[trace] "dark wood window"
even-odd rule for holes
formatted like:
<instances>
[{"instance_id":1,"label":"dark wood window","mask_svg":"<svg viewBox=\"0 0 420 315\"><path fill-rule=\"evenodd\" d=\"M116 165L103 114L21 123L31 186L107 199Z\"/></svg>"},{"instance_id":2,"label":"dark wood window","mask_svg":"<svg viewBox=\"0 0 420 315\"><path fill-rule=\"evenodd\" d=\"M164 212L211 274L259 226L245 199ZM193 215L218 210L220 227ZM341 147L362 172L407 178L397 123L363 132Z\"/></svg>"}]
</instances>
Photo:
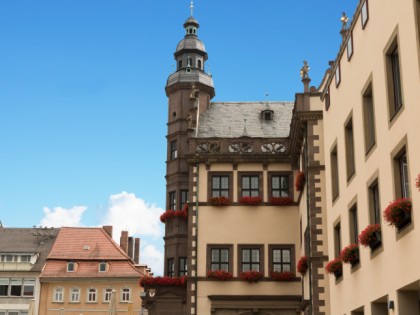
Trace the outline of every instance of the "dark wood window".
<instances>
[{"instance_id":1,"label":"dark wood window","mask_svg":"<svg viewBox=\"0 0 420 315\"><path fill-rule=\"evenodd\" d=\"M373 95L372 84L371 82L363 95L363 109L364 127L365 145L365 149L366 155L370 150L374 146L376 141L375 120L374 112Z\"/></svg>"},{"instance_id":2,"label":"dark wood window","mask_svg":"<svg viewBox=\"0 0 420 315\"><path fill-rule=\"evenodd\" d=\"M269 173L269 182L268 184L270 196L268 197L287 197L291 196L291 188L292 186L291 182L292 178L290 173L284 174Z\"/></svg>"},{"instance_id":3,"label":"dark wood window","mask_svg":"<svg viewBox=\"0 0 420 315\"><path fill-rule=\"evenodd\" d=\"M330 106L330 88L328 87L326 92L325 95L325 105L327 112Z\"/></svg>"},{"instance_id":4,"label":"dark wood window","mask_svg":"<svg viewBox=\"0 0 420 315\"><path fill-rule=\"evenodd\" d=\"M169 193L169 209L174 210L176 210L176 192L174 191L170 192Z\"/></svg>"},{"instance_id":5,"label":"dark wood window","mask_svg":"<svg viewBox=\"0 0 420 315\"><path fill-rule=\"evenodd\" d=\"M200 60L198 60L198 67L201 71L202 69L202 61Z\"/></svg>"},{"instance_id":6,"label":"dark wood window","mask_svg":"<svg viewBox=\"0 0 420 315\"><path fill-rule=\"evenodd\" d=\"M335 145L331 152L330 157L331 168L332 192L332 197L334 201L339 195L339 180L338 167L338 163L337 146Z\"/></svg>"},{"instance_id":7,"label":"dark wood window","mask_svg":"<svg viewBox=\"0 0 420 315\"><path fill-rule=\"evenodd\" d=\"M179 60L178 63L178 70L182 69L182 60Z\"/></svg>"},{"instance_id":8,"label":"dark wood window","mask_svg":"<svg viewBox=\"0 0 420 315\"><path fill-rule=\"evenodd\" d=\"M232 273L233 269L232 263L232 259L233 259L232 255L233 245L207 245L207 271L215 271L219 270L226 271Z\"/></svg>"},{"instance_id":9,"label":"dark wood window","mask_svg":"<svg viewBox=\"0 0 420 315\"><path fill-rule=\"evenodd\" d=\"M339 221L334 227L334 250L335 257L339 257L342 248L341 241L341 225Z\"/></svg>"},{"instance_id":10,"label":"dark wood window","mask_svg":"<svg viewBox=\"0 0 420 315\"><path fill-rule=\"evenodd\" d=\"M186 276L187 274L187 259L186 257L182 257L180 258L179 259L179 276Z\"/></svg>"},{"instance_id":11,"label":"dark wood window","mask_svg":"<svg viewBox=\"0 0 420 315\"><path fill-rule=\"evenodd\" d=\"M347 42L347 55L348 61L350 60L353 54L353 37L351 32Z\"/></svg>"},{"instance_id":12,"label":"dark wood window","mask_svg":"<svg viewBox=\"0 0 420 315\"><path fill-rule=\"evenodd\" d=\"M356 204L352 206L349 211L349 222L350 242L353 244L357 244L358 242L358 225L357 210L357 206Z\"/></svg>"},{"instance_id":13,"label":"dark wood window","mask_svg":"<svg viewBox=\"0 0 420 315\"><path fill-rule=\"evenodd\" d=\"M345 127L345 140L346 156L347 178L348 181L354 175L355 171L355 164L354 143L354 136L353 129L352 118L350 118Z\"/></svg>"},{"instance_id":14,"label":"dark wood window","mask_svg":"<svg viewBox=\"0 0 420 315\"><path fill-rule=\"evenodd\" d=\"M368 0L365 0L363 4L362 3L361 13L361 17L362 29L364 29L368 21L369 17L369 11L368 4Z\"/></svg>"},{"instance_id":15,"label":"dark wood window","mask_svg":"<svg viewBox=\"0 0 420 315\"><path fill-rule=\"evenodd\" d=\"M175 140L170 142L170 159L172 160L176 159L178 154L177 151L177 141Z\"/></svg>"},{"instance_id":16,"label":"dark wood window","mask_svg":"<svg viewBox=\"0 0 420 315\"><path fill-rule=\"evenodd\" d=\"M263 245L238 245L239 253L239 260L238 258L239 266L239 272L254 271L263 272L264 266L264 260Z\"/></svg>"},{"instance_id":17,"label":"dark wood window","mask_svg":"<svg viewBox=\"0 0 420 315\"><path fill-rule=\"evenodd\" d=\"M338 63L337 68L336 66L334 77L335 75L335 81L336 87L338 87L341 81L341 74L340 63Z\"/></svg>"},{"instance_id":18,"label":"dark wood window","mask_svg":"<svg viewBox=\"0 0 420 315\"><path fill-rule=\"evenodd\" d=\"M398 42L397 38L395 38L388 51L386 55L387 75L388 100L390 116L390 121L403 105L402 86L399 57L398 46Z\"/></svg>"},{"instance_id":19,"label":"dark wood window","mask_svg":"<svg viewBox=\"0 0 420 315\"><path fill-rule=\"evenodd\" d=\"M213 175L212 177L211 190L211 197L219 197L223 196L224 197L229 198L230 194L229 195L230 181L230 176L228 175Z\"/></svg>"},{"instance_id":20,"label":"dark wood window","mask_svg":"<svg viewBox=\"0 0 420 315\"><path fill-rule=\"evenodd\" d=\"M369 188L369 197L370 217L370 222L373 224L380 224L381 220L381 219L380 198L378 180L375 180L371 185Z\"/></svg>"},{"instance_id":21,"label":"dark wood window","mask_svg":"<svg viewBox=\"0 0 420 315\"><path fill-rule=\"evenodd\" d=\"M269 259L270 271L279 272L285 271L289 271L294 272L295 268L294 267L294 245L269 245Z\"/></svg>"},{"instance_id":22,"label":"dark wood window","mask_svg":"<svg viewBox=\"0 0 420 315\"><path fill-rule=\"evenodd\" d=\"M185 204L186 203L188 202L188 190L181 190L181 201L180 206L181 210L182 208Z\"/></svg>"},{"instance_id":23,"label":"dark wood window","mask_svg":"<svg viewBox=\"0 0 420 315\"><path fill-rule=\"evenodd\" d=\"M167 258L167 276L170 277L174 277L175 275L175 271L174 260L173 258L169 258L168 260Z\"/></svg>"},{"instance_id":24,"label":"dark wood window","mask_svg":"<svg viewBox=\"0 0 420 315\"><path fill-rule=\"evenodd\" d=\"M241 186L240 192L241 196L240 197L248 196L252 196L252 197L256 196L260 196L260 175L241 175L240 178L240 188Z\"/></svg>"},{"instance_id":25,"label":"dark wood window","mask_svg":"<svg viewBox=\"0 0 420 315\"><path fill-rule=\"evenodd\" d=\"M405 147L394 159L396 183L395 184L397 197L402 198L410 198L411 195L410 190L410 186L408 170L407 154L406 154Z\"/></svg>"}]
</instances>

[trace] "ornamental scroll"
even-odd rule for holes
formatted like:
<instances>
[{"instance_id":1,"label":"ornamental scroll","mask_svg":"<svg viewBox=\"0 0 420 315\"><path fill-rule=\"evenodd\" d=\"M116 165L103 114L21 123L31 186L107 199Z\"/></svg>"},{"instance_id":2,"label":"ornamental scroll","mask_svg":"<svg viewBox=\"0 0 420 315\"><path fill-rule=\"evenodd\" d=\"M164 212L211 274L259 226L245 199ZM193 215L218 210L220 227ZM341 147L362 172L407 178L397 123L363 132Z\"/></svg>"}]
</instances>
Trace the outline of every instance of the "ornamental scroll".
<instances>
[{"instance_id":1,"label":"ornamental scroll","mask_svg":"<svg viewBox=\"0 0 420 315\"><path fill-rule=\"evenodd\" d=\"M221 147L221 146L220 142L201 142L197 144L196 149L196 153L220 153Z\"/></svg>"},{"instance_id":2,"label":"ornamental scroll","mask_svg":"<svg viewBox=\"0 0 420 315\"><path fill-rule=\"evenodd\" d=\"M229 145L229 151L230 153L245 154L253 153L254 151L254 149L252 143L248 142L237 142Z\"/></svg>"},{"instance_id":3,"label":"ornamental scroll","mask_svg":"<svg viewBox=\"0 0 420 315\"><path fill-rule=\"evenodd\" d=\"M266 153L276 154L280 153L284 153L286 150L286 146L282 143L278 143L280 142L274 143L265 143L261 145L261 152Z\"/></svg>"}]
</instances>

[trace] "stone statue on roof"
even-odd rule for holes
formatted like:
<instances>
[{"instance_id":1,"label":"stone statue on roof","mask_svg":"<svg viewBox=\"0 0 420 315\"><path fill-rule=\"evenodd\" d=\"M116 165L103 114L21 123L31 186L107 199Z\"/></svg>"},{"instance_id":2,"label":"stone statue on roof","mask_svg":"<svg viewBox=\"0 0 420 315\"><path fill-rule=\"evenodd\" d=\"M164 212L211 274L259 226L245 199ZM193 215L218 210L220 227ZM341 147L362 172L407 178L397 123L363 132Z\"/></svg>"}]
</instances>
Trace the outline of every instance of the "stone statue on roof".
<instances>
[{"instance_id":1,"label":"stone statue on roof","mask_svg":"<svg viewBox=\"0 0 420 315\"><path fill-rule=\"evenodd\" d=\"M344 13L343 11L342 16L340 19L340 20L342 23L342 30L346 30L347 28L347 24L349 20L348 16L347 18L345 11Z\"/></svg>"},{"instance_id":2,"label":"stone statue on roof","mask_svg":"<svg viewBox=\"0 0 420 315\"><path fill-rule=\"evenodd\" d=\"M300 75L302 79L310 78L309 77L309 75L308 75L310 68L308 65L306 60L303 61L304 64L301 69L300 71Z\"/></svg>"}]
</instances>

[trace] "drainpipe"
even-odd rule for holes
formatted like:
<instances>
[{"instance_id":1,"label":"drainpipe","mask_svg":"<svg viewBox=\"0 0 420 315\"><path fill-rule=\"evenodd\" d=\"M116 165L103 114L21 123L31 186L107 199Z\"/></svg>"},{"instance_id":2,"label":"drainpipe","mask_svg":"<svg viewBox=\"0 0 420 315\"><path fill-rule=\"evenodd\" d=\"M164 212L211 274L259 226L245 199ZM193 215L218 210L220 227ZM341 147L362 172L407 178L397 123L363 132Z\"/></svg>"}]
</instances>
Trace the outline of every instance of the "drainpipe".
<instances>
[{"instance_id":1,"label":"drainpipe","mask_svg":"<svg viewBox=\"0 0 420 315\"><path fill-rule=\"evenodd\" d=\"M196 311L197 311L198 283L197 284L198 272L198 267L197 269L198 263L198 222L199 210L198 212L199 203L198 199L199 193L199 164L197 161L196 165L197 173L196 190L195 194L196 198L195 206L196 204L196 230L195 241L196 245L195 249L196 255L196 262L195 267L196 265L195 284L195 305ZM197 128L198 126L198 119L197 121Z\"/></svg>"}]
</instances>

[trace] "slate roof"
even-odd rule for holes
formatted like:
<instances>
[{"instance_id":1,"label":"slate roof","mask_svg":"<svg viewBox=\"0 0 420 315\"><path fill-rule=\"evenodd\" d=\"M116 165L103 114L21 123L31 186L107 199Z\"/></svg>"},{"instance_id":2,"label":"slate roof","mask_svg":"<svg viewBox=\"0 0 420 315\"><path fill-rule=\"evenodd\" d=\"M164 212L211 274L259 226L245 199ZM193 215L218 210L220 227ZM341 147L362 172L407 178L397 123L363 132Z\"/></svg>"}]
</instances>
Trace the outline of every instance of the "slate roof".
<instances>
[{"instance_id":1,"label":"slate roof","mask_svg":"<svg viewBox=\"0 0 420 315\"><path fill-rule=\"evenodd\" d=\"M53 228L0 228L0 253L17 253L15 254L24 253L37 253L40 255L30 271L41 271L46 260L48 254L52 247L59 229Z\"/></svg>"},{"instance_id":2,"label":"slate roof","mask_svg":"<svg viewBox=\"0 0 420 315\"><path fill-rule=\"evenodd\" d=\"M127 277L133 277L137 278L143 275L134 265L134 264L127 255L113 239L101 228L77 228L63 227L60 231L52 248L48 256L46 264L40 278L68 278L104 278ZM110 266L106 272L99 272L99 263L103 261L107 262ZM74 261L77 265L75 272L67 272L67 262Z\"/></svg>"},{"instance_id":3,"label":"slate roof","mask_svg":"<svg viewBox=\"0 0 420 315\"><path fill-rule=\"evenodd\" d=\"M242 136L268 138L284 138L289 136L294 103L292 102L217 102L211 103L210 108L199 116L198 138L210 138L214 137L227 138L237 138ZM265 110L273 110L273 121L263 121L261 112Z\"/></svg>"}]
</instances>

